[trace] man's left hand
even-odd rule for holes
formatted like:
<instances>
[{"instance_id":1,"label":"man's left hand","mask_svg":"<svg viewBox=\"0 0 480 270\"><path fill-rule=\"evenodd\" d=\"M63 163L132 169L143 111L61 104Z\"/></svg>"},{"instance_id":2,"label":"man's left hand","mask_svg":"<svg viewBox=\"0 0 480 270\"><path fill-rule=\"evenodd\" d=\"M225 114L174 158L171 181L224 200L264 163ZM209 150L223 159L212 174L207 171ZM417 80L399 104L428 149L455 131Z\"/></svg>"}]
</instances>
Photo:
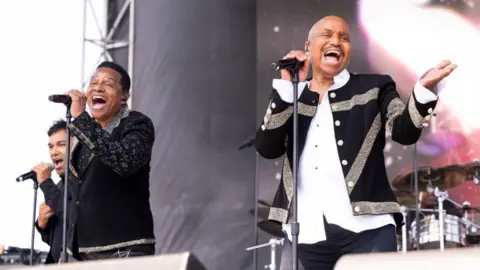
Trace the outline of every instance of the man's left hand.
<instances>
[{"instance_id":1,"label":"man's left hand","mask_svg":"<svg viewBox=\"0 0 480 270\"><path fill-rule=\"evenodd\" d=\"M425 74L423 78L420 79L420 84L424 87L430 90L431 90L444 78L450 75L451 72L456 69L457 65L453 64L448 60L444 60L434 68L430 70Z\"/></svg>"},{"instance_id":2,"label":"man's left hand","mask_svg":"<svg viewBox=\"0 0 480 270\"><path fill-rule=\"evenodd\" d=\"M81 92L82 91L76 90L71 90L65 94L68 94L72 99L71 110L72 118L76 118L85 111L85 108L87 100L86 95Z\"/></svg>"}]
</instances>

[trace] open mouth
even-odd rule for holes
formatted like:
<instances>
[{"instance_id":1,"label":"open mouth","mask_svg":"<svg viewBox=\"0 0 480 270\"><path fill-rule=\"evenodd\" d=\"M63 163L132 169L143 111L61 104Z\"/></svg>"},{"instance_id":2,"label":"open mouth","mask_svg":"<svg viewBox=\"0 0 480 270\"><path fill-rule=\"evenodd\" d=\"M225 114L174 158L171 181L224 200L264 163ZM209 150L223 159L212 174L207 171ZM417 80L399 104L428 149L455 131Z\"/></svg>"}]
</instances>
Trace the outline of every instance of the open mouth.
<instances>
[{"instance_id":1,"label":"open mouth","mask_svg":"<svg viewBox=\"0 0 480 270\"><path fill-rule=\"evenodd\" d=\"M54 168L57 169L63 164L63 159L54 159L53 162Z\"/></svg>"},{"instance_id":2,"label":"open mouth","mask_svg":"<svg viewBox=\"0 0 480 270\"><path fill-rule=\"evenodd\" d=\"M342 54L340 50L334 49L329 49L331 50L327 50L324 54L324 59L326 63L331 64L337 65L339 62L342 56Z\"/></svg>"},{"instance_id":3,"label":"open mouth","mask_svg":"<svg viewBox=\"0 0 480 270\"><path fill-rule=\"evenodd\" d=\"M95 95L92 98L92 108L95 109L101 109L105 106L106 102L106 100L103 96Z\"/></svg>"}]
</instances>

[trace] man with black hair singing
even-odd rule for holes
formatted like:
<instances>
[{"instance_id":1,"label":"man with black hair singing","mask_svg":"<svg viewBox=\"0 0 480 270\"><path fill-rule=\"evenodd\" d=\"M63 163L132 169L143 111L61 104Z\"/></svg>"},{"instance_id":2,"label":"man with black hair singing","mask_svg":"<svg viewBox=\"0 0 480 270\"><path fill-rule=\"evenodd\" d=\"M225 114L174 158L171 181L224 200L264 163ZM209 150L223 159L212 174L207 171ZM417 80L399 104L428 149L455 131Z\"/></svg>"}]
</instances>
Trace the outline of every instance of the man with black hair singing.
<instances>
[{"instance_id":1,"label":"man with black hair singing","mask_svg":"<svg viewBox=\"0 0 480 270\"><path fill-rule=\"evenodd\" d=\"M155 239L153 229L153 219L149 202L149 177L152 148L154 141L154 127L150 118L139 112L129 110L126 103L129 97L130 81L128 73L118 64L111 62L103 62L97 68L90 81L86 95L79 90L72 90L67 93L72 99L71 112L74 119L68 127L73 137L71 168L72 176L78 187L70 215L68 242L71 254L79 260L90 260L148 255L155 254ZM91 115L85 111L86 104L90 108Z\"/></svg>"},{"instance_id":2,"label":"man with black hair singing","mask_svg":"<svg viewBox=\"0 0 480 270\"><path fill-rule=\"evenodd\" d=\"M45 264L55 263L59 262L62 242L63 222L63 191L64 177L66 162L66 123L63 119L55 122L49 129L47 133L49 137L48 145L51 161L57 174L60 176L60 180L56 185L51 178L51 164L45 163L40 163L32 169L36 174L36 178L45 198L45 202L40 204L38 218L35 226L41 235L43 241L50 246L50 248Z\"/></svg>"}]
</instances>

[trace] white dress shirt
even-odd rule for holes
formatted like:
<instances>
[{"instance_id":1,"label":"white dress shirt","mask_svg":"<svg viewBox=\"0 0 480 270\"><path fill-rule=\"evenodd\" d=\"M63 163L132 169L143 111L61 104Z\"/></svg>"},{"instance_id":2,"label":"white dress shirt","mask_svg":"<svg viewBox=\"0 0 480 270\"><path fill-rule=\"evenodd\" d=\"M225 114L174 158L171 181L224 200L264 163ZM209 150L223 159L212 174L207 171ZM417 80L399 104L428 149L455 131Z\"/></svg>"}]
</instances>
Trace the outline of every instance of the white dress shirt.
<instances>
[{"instance_id":1,"label":"white dress shirt","mask_svg":"<svg viewBox=\"0 0 480 270\"><path fill-rule=\"evenodd\" d=\"M375 229L390 224L396 225L391 214L378 215L368 215L354 216L352 212L348 192L345 186L345 181L337 149L337 144L342 142L336 140L333 125L340 125L339 121L334 122L328 98L326 93L320 102L309 128L304 148L300 156L298 176L298 221L300 225L299 243L311 244L326 240L323 216L327 219L328 223L335 224L343 228L357 233L367 230ZM272 84L284 102L293 103L293 87L290 81L274 79ZM417 82L414 89L416 100L423 104L436 100L437 96ZM351 77L348 70L344 70L334 78L334 83L327 92L335 91L345 85ZM298 95L300 96L304 89L311 82L299 82ZM283 229L291 240L290 224L284 224Z\"/></svg>"}]
</instances>

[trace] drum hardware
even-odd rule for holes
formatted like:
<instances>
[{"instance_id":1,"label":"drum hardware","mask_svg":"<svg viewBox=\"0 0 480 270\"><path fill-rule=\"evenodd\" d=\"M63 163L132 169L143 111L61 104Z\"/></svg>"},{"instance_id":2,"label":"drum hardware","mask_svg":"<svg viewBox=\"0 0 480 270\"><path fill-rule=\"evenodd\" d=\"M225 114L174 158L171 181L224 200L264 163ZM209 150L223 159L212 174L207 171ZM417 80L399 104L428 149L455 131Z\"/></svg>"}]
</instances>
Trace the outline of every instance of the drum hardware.
<instances>
[{"instance_id":1,"label":"drum hardware","mask_svg":"<svg viewBox=\"0 0 480 270\"><path fill-rule=\"evenodd\" d=\"M276 246L280 245L284 245L283 244L284 239L279 239L273 238L267 243L266 243L251 247L250 247L245 250L249 251L261 248L268 246L270 246L271 255L270 264L265 266L265 269L274 270L276 270Z\"/></svg>"},{"instance_id":2,"label":"drum hardware","mask_svg":"<svg viewBox=\"0 0 480 270\"><path fill-rule=\"evenodd\" d=\"M404 225L402 227L402 253L406 253L407 251L407 216L408 208L404 206L401 206L401 213L402 211Z\"/></svg>"}]
</instances>

